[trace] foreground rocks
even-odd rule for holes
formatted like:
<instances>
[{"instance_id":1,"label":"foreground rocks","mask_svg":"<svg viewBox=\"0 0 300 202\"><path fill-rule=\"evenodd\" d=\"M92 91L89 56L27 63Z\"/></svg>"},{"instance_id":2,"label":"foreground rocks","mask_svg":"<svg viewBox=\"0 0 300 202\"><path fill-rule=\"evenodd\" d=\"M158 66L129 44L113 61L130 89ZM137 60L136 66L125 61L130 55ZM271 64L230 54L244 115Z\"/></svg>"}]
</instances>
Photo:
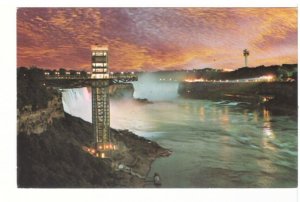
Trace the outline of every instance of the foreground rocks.
<instances>
[{"instance_id":1,"label":"foreground rocks","mask_svg":"<svg viewBox=\"0 0 300 202\"><path fill-rule=\"evenodd\" d=\"M127 172L116 171L116 165L122 164L132 168L133 172L138 173L142 176L146 176L150 168L151 164L156 158L170 155L169 151L161 147L156 143L137 136L129 131L123 131L111 130L113 141L117 142L119 149L114 155L111 160L105 160L91 156L88 152L83 151L82 146L89 146L93 143L92 125L78 118L65 114L65 118L55 119L49 129L38 135L33 134L29 135L23 132L18 133L17 140L17 163L18 187L37 187L52 188L61 187L65 188L80 187L144 187L144 180Z\"/></svg>"},{"instance_id":2,"label":"foreground rocks","mask_svg":"<svg viewBox=\"0 0 300 202\"><path fill-rule=\"evenodd\" d=\"M171 153L171 151L163 148L155 142L146 139L138 136L131 132L127 130L118 131L116 130L112 130L112 137L117 144L119 149L115 152L112 158L112 165L115 170L119 170L117 166L123 165L130 168L130 172L115 172L121 182L117 186L124 187L143 187L152 163L156 158L169 156Z\"/></svg>"}]
</instances>

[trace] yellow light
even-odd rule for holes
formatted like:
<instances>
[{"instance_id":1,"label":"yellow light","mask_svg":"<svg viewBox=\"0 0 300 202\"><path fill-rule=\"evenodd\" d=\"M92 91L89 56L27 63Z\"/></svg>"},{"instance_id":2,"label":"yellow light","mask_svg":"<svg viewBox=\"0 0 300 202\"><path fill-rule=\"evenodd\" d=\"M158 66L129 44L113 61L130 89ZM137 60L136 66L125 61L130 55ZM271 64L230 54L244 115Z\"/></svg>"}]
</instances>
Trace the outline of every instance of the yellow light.
<instances>
[{"instance_id":1,"label":"yellow light","mask_svg":"<svg viewBox=\"0 0 300 202\"><path fill-rule=\"evenodd\" d=\"M103 45L105 46L97 45L92 45L91 48L92 51L108 51L108 46Z\"/></svg>"},{"instance_id":2,"label":"yellow light","mask_svg":"<svg viewBox=\"0 0 300 202\"><path fill-rule=\"evenodd\" d=\"M105 153L101 153L101 158L105 158Z\"/></svg>"},{"instance_id":3,"label":"yellow light","mask_svg":"<svg viewBox=\"0 0 300 202\"><path fill-rule=\"evenodd\" d=\"M185 79L185 82L201 82L206 81L202 78L198 79ZM171 78L170 79L171 81Z\"/></svg>"}]
</instances>

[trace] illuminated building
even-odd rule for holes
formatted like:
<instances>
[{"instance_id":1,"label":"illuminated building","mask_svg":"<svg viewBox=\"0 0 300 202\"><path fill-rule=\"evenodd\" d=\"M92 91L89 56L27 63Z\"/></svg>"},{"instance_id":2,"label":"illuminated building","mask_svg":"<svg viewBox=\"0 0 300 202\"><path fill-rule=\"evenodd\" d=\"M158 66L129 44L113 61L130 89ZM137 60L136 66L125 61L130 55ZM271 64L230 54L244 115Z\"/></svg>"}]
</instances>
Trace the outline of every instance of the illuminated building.
<instances>
[{"instance_id":1,"label":"illuminated building","mask_svg":"<svg viewBox=\"0 0 300 202\"><path fill-rule=\"evenodd\" d=\"M104 46L94 45L91 48L91 62L92 72L82 76L81 72L76 72L76 74L61 78L59 72L55 72L55 76L51 76L45 73L47 81L51 83L51 80L57 80L74 81L74 83L82 82L83 86L92 86L92 118L94 139L94 143L95 143L91 149L87 150L89 153L96 157L106 158L110 158L112 151L117 149L116 145L112 143L110 135L110 118L109 85L116 83L124 83L137 80L137 76L132 73L125 73L123 72L119 75L110 74L109 70L108 61L108 47ZM61 84L53 82L55 83L52 85L59 85Z\"/></svg>"},{"instance_id":2,"label":"illuminated building","mask_svg":"<svg viewBox=\"0 0 300 202\"><path fill-rule=\"evenodd\" d=\"M106 149L107 150L111 149L107 145L111 145L110 132L110 115L109 92L109 84L110 86L108 63L108 48L102 46L94 45L91 47L92 55L92 73L91 78L95 79L92 83L92 116L93 128L96 144L96 148L103 153ZM101 158L105 156L104 154L101 154Z\"/></svg>"}]
</instances>

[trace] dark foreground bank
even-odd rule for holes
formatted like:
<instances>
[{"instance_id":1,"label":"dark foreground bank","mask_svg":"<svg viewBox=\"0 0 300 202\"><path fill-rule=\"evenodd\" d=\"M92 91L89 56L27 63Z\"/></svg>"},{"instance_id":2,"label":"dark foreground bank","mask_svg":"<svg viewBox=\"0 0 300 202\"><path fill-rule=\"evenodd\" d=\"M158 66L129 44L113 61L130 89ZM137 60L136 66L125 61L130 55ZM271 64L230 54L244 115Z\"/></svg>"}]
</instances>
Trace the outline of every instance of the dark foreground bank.
<instances>
[{"instance_id":1,"label":"dark foreground bank","mask_svg":"<svg viewBox=\"0 0 300 202\"><path fill-rule=\"evenodd\" d=\"M152 162L159 157L166 156L170 154L168 150L161 147L154 142L147 140L128 131L119 131L111 129L112 140L117 144L119 149L115 152L111 159L105 159L95 158L84 150L84 148L93 145L94 140L92 128L92 124L64 113L62 102L61 91L48 85L43 78L44 74L43 70L35 68L19 68L17 72L17 186L23 188L60 188L117 187L143 187ZM132 97L133 93L133 88L132 84L125 84L123 85L115 85L110 88L110 95L114 98Z\"/></svg>"},{"instance_id":2,"label":"dark foreground bank","mask_svg":"<svg viewBox=\"0 0 300 202\"><path fill-rule=\"evenodd\" d=\"M140 176L146 176L150 168L152 161L159 157L169 155L169 151L161 147L156 143L137 136L127 131L123 131L111 130L112 138L118 142L120 150L114 156L111 160L105 160L91 156L82 149L83 146L91 145L93 140L92 125L78 118L65 114L65 118L55 119L50 127L45 131L38 135L33 133L29 135L22 132L17 135L17 166L18 186L24 188L34 187L39 188L61 188L84 187L143 187L145 180L129 173L118 171L112 165L122 164L131 168L134 173L139 173Z\"/></svg>"}]
</instances>

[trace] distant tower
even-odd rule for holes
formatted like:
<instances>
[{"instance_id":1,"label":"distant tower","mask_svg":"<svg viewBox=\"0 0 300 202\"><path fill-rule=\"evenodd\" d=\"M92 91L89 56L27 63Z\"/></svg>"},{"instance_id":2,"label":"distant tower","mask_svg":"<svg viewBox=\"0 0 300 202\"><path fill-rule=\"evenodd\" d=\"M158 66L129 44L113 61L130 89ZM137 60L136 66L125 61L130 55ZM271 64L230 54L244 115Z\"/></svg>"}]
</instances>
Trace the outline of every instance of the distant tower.
<instances>
[{"instance_id":1,"label":"distant tower","mask_svg":"<svg viewBox=\"0 0 300 202\"><path fill-rule=\"evenodd\" d=\"M247 60L248 55L249 57L250 52L246 49L244 49L243 52L243 54L245 58L245 67L248 67Z\"/></svg>"}]
</instances>

